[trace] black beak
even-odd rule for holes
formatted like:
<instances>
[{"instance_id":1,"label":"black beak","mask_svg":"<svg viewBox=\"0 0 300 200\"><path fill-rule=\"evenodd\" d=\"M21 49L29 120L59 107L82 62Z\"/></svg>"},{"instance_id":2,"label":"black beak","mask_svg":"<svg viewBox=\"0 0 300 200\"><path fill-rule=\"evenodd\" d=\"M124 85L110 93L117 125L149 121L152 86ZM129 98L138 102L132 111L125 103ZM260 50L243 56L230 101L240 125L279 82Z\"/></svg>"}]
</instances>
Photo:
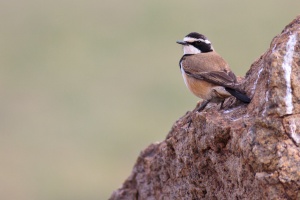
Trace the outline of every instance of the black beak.
<instances>
[{"instance_id":1,"label":"black beak","mask_svg":"<svg viewBox=\"0 0 300 200\"><path fill-rule=\"evenodd\" d=\"M178 41L175 42L182 45L188 45L188 43L187 42L178 40Z\"/></svg>"}]
</instances>

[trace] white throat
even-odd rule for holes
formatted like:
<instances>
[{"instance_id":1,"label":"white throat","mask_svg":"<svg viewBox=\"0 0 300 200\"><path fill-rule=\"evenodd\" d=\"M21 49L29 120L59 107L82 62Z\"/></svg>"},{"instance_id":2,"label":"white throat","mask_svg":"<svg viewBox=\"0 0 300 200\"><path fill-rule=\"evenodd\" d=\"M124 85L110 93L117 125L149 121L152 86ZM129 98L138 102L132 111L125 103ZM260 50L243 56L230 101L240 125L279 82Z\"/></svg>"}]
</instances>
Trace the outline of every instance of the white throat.
<instances>
[{"instance_id":1,"label":"white throat","mask_svg":"<svg viewBox=\"0 0 300 200\"><path fill-rule=\"evenodd\" d=\"M192 45L183 45L183 48L184 54L196 54L201 53L201 51Z\"/></svg>"}]
</instances>

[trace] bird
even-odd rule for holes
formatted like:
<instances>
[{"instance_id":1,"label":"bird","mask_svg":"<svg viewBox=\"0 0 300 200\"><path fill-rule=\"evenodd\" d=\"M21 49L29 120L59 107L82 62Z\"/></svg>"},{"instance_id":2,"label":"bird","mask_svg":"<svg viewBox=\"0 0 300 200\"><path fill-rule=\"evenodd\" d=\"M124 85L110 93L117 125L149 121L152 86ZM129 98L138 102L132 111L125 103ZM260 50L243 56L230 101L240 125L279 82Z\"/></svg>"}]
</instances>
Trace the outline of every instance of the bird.
<instances>
[{"instance_id":1,"label":"bird","mask_svg":"<svg viewBox=\"0 0 300 200\"><path fill-rule=\"evenodd\" d=\"M185 83L188 89L195 95L203 100L198 109L196 110L199 112L203 110L209 102L216 103L221 103L220 109L222 109L225 99L232 96L245 103L250 103L251 99L238 87L237 78L230 68L228 64L214 49L211 43L206 36L197 32L191 32L181 40L175 41L183 47L183 55L179 62L180 69Z\"/></svg>"}]
</instances>

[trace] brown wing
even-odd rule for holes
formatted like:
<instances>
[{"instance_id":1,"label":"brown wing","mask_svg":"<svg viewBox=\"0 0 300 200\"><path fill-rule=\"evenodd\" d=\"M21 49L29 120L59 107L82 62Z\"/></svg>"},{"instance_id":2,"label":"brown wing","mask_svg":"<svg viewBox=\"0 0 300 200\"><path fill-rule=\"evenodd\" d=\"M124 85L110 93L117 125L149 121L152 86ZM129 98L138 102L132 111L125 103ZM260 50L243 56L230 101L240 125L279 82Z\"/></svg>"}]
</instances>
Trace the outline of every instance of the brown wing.
<instances>
[{"instance_id":1,"label":"brown wing","mask_svg":"<svg viewBox=\"0 0 300 200\"><path fill-rule=\"evenodd\" d=\"M183 67L184 70L189 72L195 74L203 72L216 71L221 71L225 70L230 71L230 69L226 61L220 56L215 52L211 52L207 53L202 53L193 55L185 56L181 59Z\"/></svg>"},{"instance_id":2,"label":"brown wing","mask_svg":"<svg viewBox=\"0 0 300 200\"><path fill-rule=\"evenodd\" d=\"M236 80L234 76L234 78L230 76L230 75L225 72L219 71L212 71L210 72L206 72L195 74L191 74L187 73L188 75L192 77L200 80L204 80L211 83L222 86L234 89L236 88L235 86Z\"/></svg>"},{"instance_id":3,"label":"brown wing","mask_svg":"<svg viewBox=\"0 0 300 200\"><path fill-rule=\"evenodd\" d=\"M188 56L182 59L182 66L187 75L200 80L204 80L211 83L234 89L235 88L234 86L236 82L236 77L229 67L225 60L216 53L215 52L212 52L208 53L202 53Z\"/></svg>"}]
</instances>

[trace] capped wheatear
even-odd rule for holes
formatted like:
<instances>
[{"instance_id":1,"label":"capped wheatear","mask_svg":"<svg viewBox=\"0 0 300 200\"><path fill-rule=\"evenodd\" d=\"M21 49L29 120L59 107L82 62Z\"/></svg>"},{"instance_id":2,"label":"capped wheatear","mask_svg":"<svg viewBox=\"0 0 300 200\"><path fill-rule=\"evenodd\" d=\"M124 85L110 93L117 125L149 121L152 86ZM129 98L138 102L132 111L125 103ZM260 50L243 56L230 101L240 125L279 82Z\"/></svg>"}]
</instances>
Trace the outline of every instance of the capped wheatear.
<instances>
[{"instance_id":1,"label":"capped wheatear","mask_svg":"<svg viewBox=\"0 0 300 200\"><path fill-rule=\"evenodd\" d=\"M237 81L235 74L232 72L227 63L214 49L210 41L203 35L196 32L192 32L184 37L183 41L177 41L177 43L182 45L183 47L184 54L180 60L179 64L184 81L189 90L195 95L200 98L204 100L198 109L199 112L204 109L209 102L221 103L221 109L226 98L233 96L239 100L245 103L249 103L251 100L245 93L238 88Z\"/></svg>"}]
</instances>

